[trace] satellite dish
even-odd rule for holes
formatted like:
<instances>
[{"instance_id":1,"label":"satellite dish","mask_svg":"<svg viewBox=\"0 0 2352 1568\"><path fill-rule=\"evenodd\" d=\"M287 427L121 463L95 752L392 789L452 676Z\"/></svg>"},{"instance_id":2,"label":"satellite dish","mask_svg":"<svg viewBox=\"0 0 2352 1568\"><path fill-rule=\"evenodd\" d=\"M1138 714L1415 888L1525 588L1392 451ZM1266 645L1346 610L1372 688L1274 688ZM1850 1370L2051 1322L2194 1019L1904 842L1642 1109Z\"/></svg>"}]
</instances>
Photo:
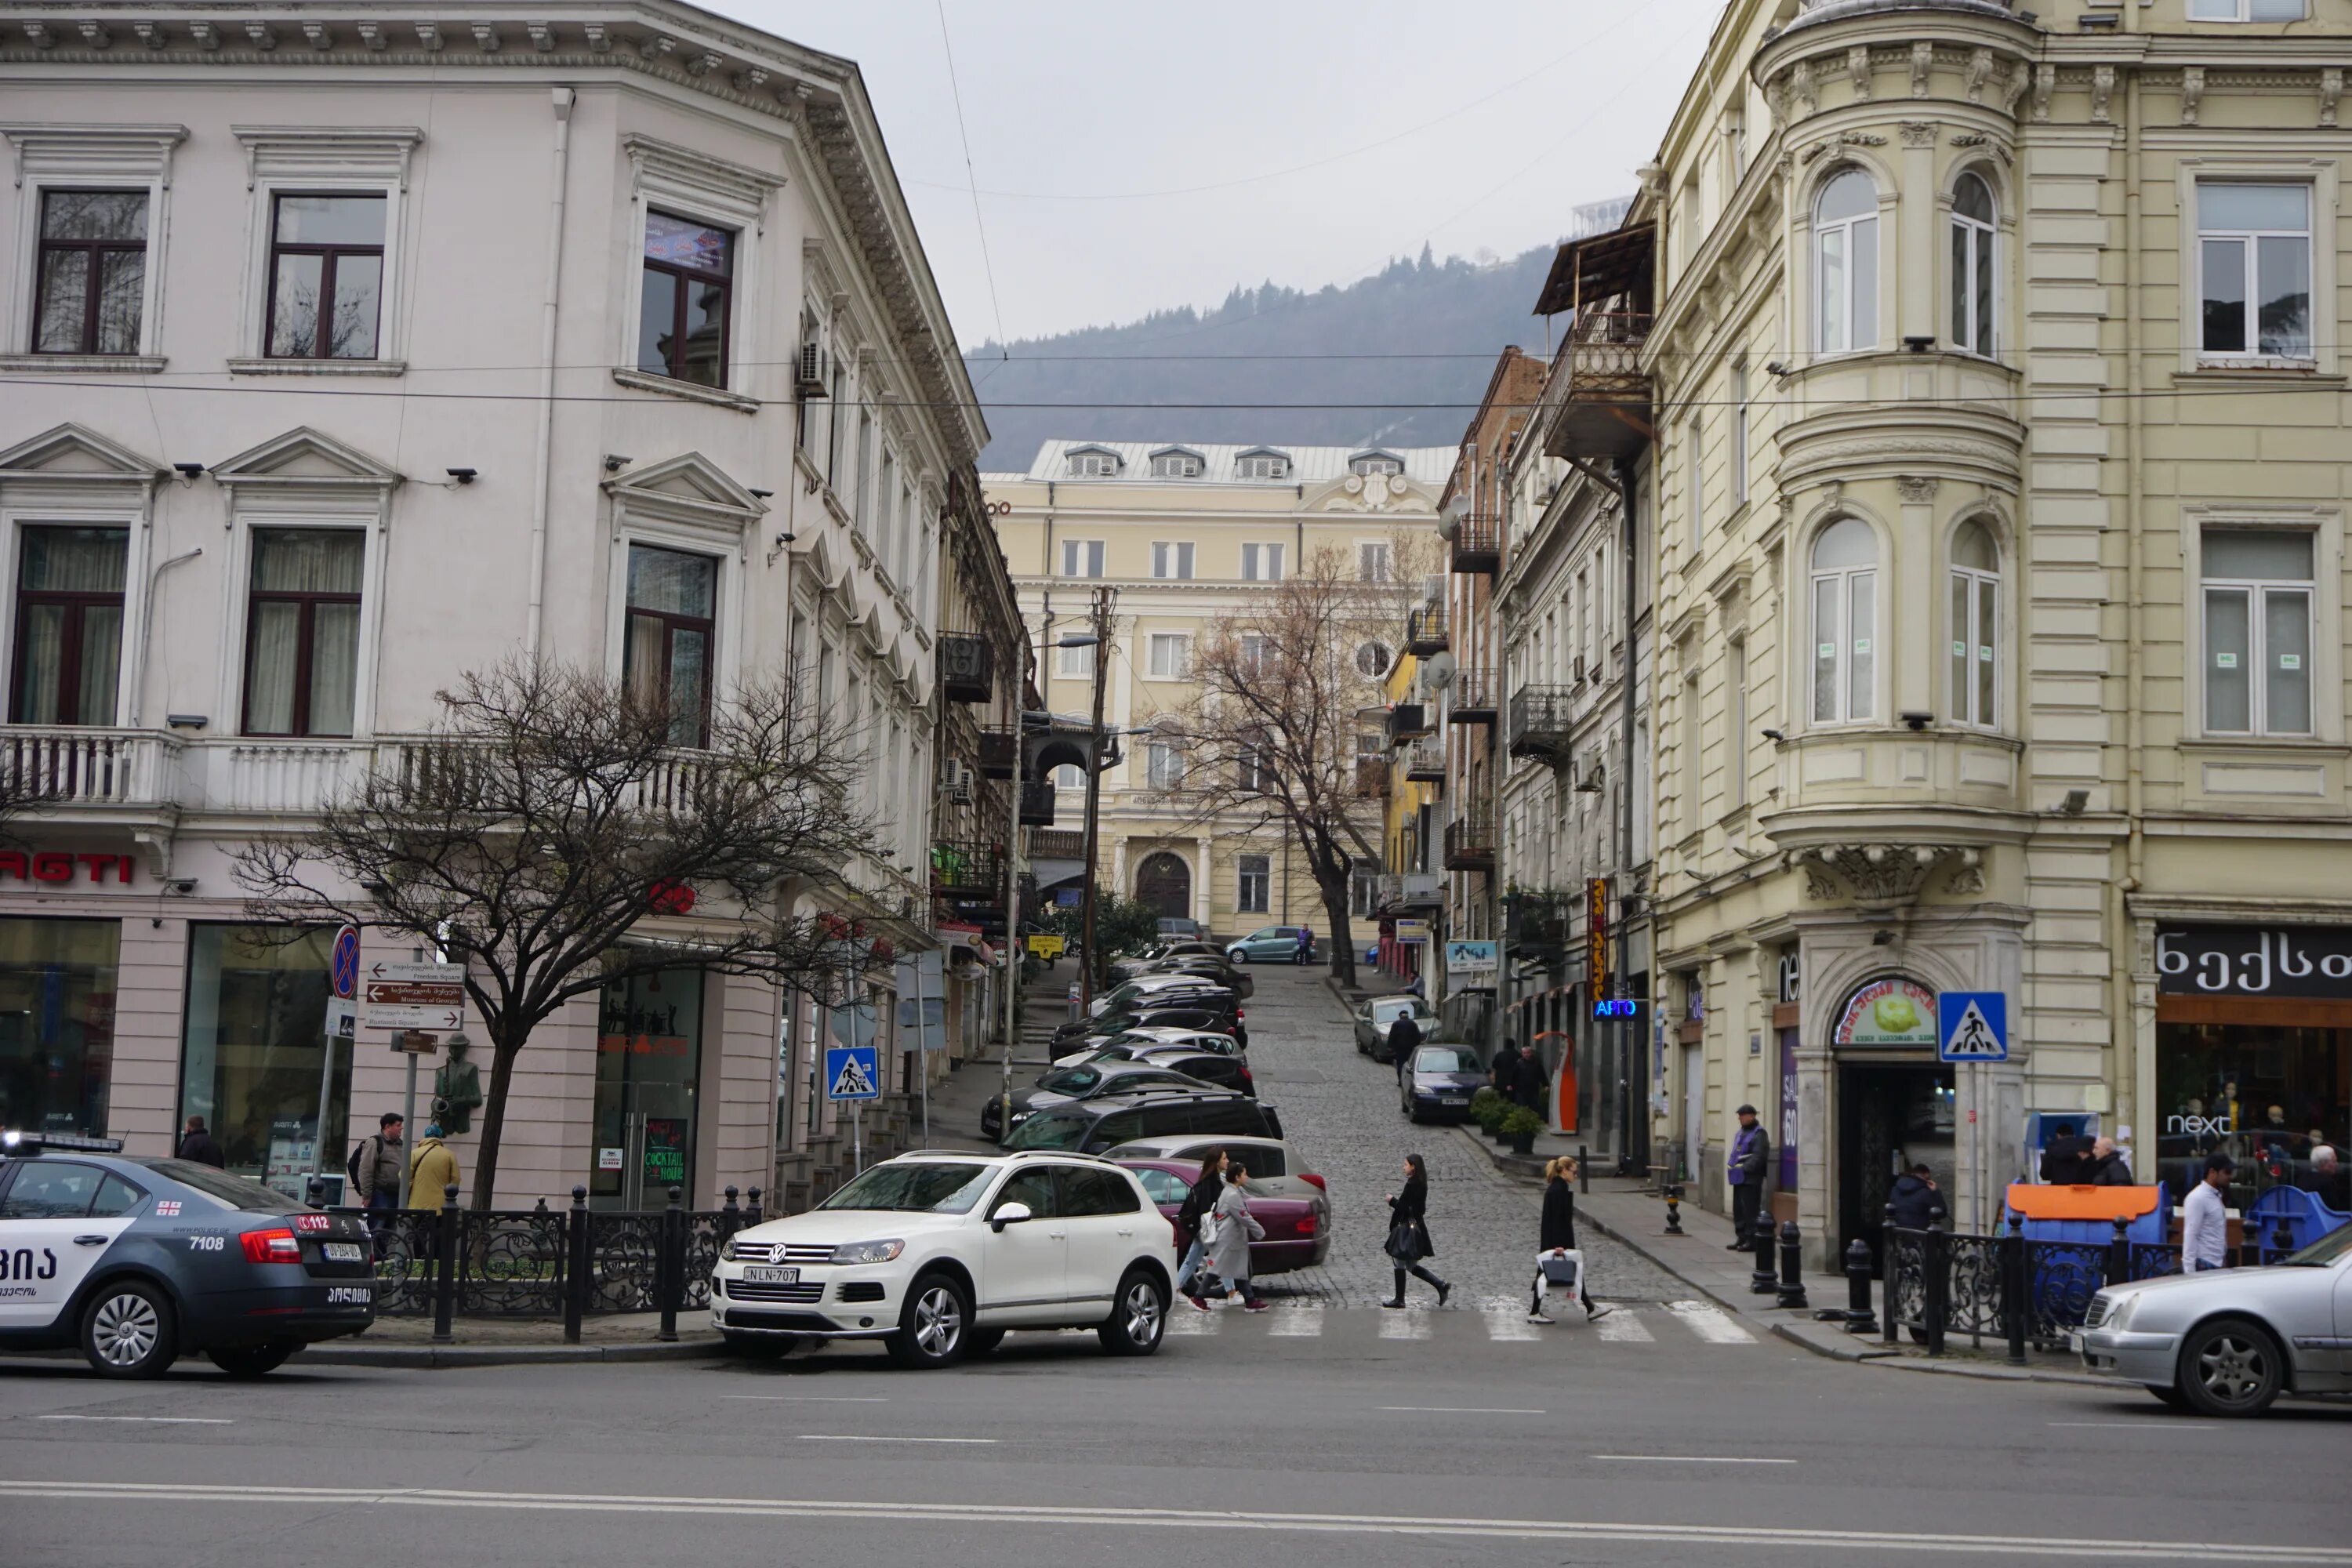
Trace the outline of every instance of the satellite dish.
<instances>
[{"instance_id":1,"label":"satellite dish","mask_svg":"<svg viewBox=\"0 0 2352 1568\"><path fill-rule=\"evenodd\" d=\"M1450 685L1458 671L1458 660L1449 652L1441 652L1425 660L1421 667L1426 682L1432 689L1442 690Z\"/></svg>"},{"instance_id":2,"label":"satellite dish","mask_svg":"<svg viewBox=\"0 0 2352 1568\"><path fill-rule=\"evenodd\" d=\"M1438 531L1441 536L1450 542L1454 538L1471 509L1468 497L1458 493L1449 500L1442 510L1438 523Z\"/></svg>"}]
</instances>

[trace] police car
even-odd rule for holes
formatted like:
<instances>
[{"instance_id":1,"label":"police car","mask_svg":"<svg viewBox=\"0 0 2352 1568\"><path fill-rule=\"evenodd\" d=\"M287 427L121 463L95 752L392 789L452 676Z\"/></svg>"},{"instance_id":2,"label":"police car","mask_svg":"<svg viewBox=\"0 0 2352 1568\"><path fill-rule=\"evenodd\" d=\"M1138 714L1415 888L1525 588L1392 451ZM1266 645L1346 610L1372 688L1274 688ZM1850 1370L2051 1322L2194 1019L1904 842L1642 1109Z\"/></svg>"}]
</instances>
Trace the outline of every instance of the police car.
<instances>
[{"instance_id":1,"label":"police car","mask_svg":"<svg viewBox=\"0 0 2352 1568\"><path fill-rule=\"evenodd\" d=\"M125 1157L115 1140L7 1131L0 1140L0 1351L79 1347L98 1373L119 1377L160 1376L180 1354L202 1352L233 1376L261 1376L308 1343L362 1331L373 1320L373 1256L364 1222L312 1210L268 1186L198 1163L166 1158Z\"/></svg>"}]
</instances>

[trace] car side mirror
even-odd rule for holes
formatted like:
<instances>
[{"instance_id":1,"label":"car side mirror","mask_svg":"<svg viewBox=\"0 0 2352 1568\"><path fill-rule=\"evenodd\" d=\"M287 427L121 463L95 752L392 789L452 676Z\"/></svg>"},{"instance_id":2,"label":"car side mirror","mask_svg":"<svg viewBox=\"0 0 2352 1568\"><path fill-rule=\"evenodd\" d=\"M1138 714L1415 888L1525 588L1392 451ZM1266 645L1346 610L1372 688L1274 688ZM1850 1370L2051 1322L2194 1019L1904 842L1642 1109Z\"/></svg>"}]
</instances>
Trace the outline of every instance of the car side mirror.
<instances>
[{"instance_id":1,"label":"car side mirror","mask_svg":"<svg viewBox=\"0 0 2352 1568\"><path fill-rule=\"evenodd\" d=\"M992 1215L989 1223L993 1233L1002 1234L1008 1225L1030 1221L1034 1216L1032 1209L1026 1205L1016 1201L1003 1204Z\"/></svg>"}]
</instances>

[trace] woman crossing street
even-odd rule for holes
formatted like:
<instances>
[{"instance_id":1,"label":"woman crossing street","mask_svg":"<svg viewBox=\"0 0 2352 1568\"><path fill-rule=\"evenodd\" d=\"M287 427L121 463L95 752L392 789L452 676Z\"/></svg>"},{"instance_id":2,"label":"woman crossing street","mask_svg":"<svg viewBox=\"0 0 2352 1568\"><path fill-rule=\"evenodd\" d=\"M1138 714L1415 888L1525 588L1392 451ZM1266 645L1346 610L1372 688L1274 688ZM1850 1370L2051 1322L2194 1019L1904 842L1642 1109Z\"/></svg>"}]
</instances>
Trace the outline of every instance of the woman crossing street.
<instances>
[{"instance_id":1,"label":"woman crossing street","mask_svg":"<svg viewBox=\"0 0 2352 1568\"><path fill-rule=\"evenodd\" d=\"M1382 1305L1392 1310L1404 1308L1407 1273L1434 1287L1441 1308L1444 1305L1452 1287L1425 1268L1422 1260L1435 1254L1425 1221L1427 1182L1424 1160L1419 1153L1408 1153L1403 1161L1406 1181L1401 1192L1387 1198L1391 1209L1391 1230L1385 1248L1394 1263L1394 1296Z\"/></svg>"},{"instance_id":2,"label":"woman crossing street","mask_svg":"<svg viewBox=\"0 0 2352 1568\"><path fill-rule=\"evenodd\" d=\"M1539 1228L1539 1251L1528 1321L1547 1324L1555 1322L1543 1310L1549 1280L1545 1264L1555 1259L1565 1261L1566 1253L1579 1250L1575 1233L1574 1184L1579 1166L1573 1158L1564 1156L1549 1161ZM1589 1321L1608 1314L1613 1308L1597 1303L1591 1294L1589 1274L1577 1280Z\"/></svg>"}]
</instances>

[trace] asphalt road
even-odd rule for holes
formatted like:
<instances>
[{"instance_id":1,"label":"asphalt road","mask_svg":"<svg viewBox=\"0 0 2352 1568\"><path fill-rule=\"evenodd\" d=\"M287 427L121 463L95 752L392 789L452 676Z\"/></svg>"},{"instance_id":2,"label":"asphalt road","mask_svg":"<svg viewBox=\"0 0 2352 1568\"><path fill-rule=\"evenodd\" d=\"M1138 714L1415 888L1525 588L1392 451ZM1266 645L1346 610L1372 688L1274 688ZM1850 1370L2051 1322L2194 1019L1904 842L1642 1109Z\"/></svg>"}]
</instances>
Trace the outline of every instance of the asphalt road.
<instances>
[{"instance_id":1,"label":"asphalt road","mask_svg":"<svg viewBox=\"0 0 2352 1568\"><path fill-rule=\"evenodd\" d=\"M1928 1375L1830 1363L1742 1327L1632 1255L1586 1236L1597 1283L1621 1308L1596 1324L1526 1325L1518 1289L1532 1246L1533 1196L1396 1116L1388 1073L1360 1059L1307 976L1265 971L1252 1009L1254 1053L1295 1137L1332 1180L1341 1242L1330 1268L1297 1277L1273 1313L1180 1312L1159 1356L1111 1362L1087 1334L1012 1336L994 1356L941 1374L898 1373L871 1347L839 1347L770 1363L721 1361L418 1373L316 1367L238 1384L194 1362L152 1384L106 1383L68 1362L0 1361L0 1563L261 1565L369 1562L636 1567L660 1561L1069 1565L1176 1568L1220 1559L1287 1564L1725 1563L2178 1560L2352 1564L2352 1407L2283 1406L2264 1421L2221 1425L2173 1415L2137 1391ZM1431 1155L1439 1265L1464 1287L1449 1310L1381 1311L1380 1195L1409 1143Z\"/></svg>"}]
</instances>

